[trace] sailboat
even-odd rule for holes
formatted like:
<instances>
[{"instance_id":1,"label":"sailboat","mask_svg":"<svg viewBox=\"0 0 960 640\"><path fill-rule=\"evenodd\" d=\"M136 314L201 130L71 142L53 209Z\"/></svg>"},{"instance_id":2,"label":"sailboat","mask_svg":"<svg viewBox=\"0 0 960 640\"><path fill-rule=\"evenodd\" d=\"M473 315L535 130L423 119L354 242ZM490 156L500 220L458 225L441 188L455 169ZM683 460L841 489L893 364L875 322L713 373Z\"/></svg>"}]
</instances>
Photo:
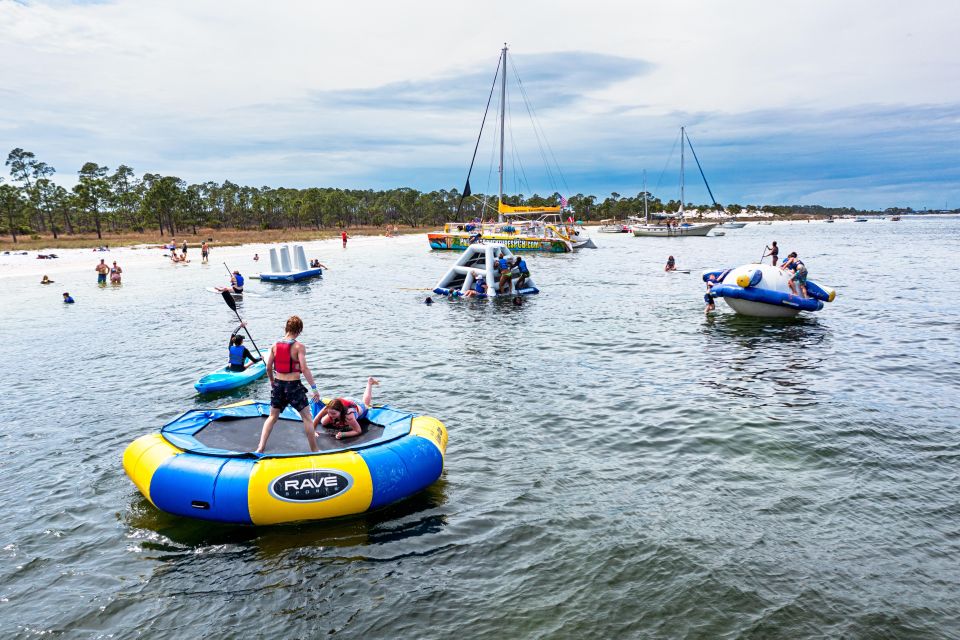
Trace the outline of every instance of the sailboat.
<instances>
[{"instance_id":1,"label":"sailboat","mask_svg":"<svg viewBox=\"0 0 960 640\"><path fill-rule=\"evenodd\" d=\"M480 131L470 165L466 183L456 211L459 217L464 199L471 196L470 179L491 100L499 74L500 85L498 197L497 208L497 222L484 222L480 219L466 222L446 222L443 230L427 233L431 249L463 251L471 244L490 241L505 244L512 252L527 252L532 251L558 253L570 252L579 248L597 248L591 239L572 223L572 217L564 223L562 206L512 206L504 203L504 155L505 143L507 58L508 48L505 43L501 53Z\"/></svg>"},{"instance_id":2,"label":"sailboat","mask_svg":"<svg viewBox=\"0 0 960 640\"><path fill-rule=\"evenodd\" d=\"M633 234L637 237L666 237L689 236L705 236L717 225L713 223L688 223L685 219L685 164L684 143L689 144L699 169L700 165L685 132L685 127L681 127L680 139L681 153L680 188L680 203L676 222L669 218L666 224L650 224L646 201L646 189L644 185L645 220L643 224L633 225ZM707 188L713 200L712 192L707 183ZM714 199L714 205L718 204Z\"/></svg>"}]
</instances>

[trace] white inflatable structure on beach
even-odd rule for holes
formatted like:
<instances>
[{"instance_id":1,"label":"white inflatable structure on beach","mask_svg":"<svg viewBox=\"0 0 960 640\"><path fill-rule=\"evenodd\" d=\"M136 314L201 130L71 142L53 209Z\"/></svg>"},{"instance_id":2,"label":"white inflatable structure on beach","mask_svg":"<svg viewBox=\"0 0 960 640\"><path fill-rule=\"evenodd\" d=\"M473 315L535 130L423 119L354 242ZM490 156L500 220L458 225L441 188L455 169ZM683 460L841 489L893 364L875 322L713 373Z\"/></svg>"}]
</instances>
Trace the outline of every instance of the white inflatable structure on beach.
<instances>
[{"instance_id":1,"label":"white inflatable structure on beach","mask_svg":"<svg viewBox=\"0 0 960 640\"><path fill-rule=\"evenodd\" d=\"M310 268L307 261L302 245L293 245L293 264L291 264L291 258L289 246L285 245L278 250L272 247L269 251L270 256L271 272L260 273L260 280L268 282L292 282L321 276L323 271L319 268Z\"/></svg>"},{"instance_id":2,"label":"white inflatable structure on beach","mask_svg":"<svg viewBox=\"0 0 960 640\"><path fill-rule=\"evenodd\" d=\"M498 294L500 272L493 267L502 255L512 264L514 257L508 247L498 243L470 244L459 257L454 266L442 277L433 290L438 295L463 296L473 289L477 280L482 277L487 285L487 293L475 295L481 298L492 298L517 295L528 295L540 293L532 279L527 277L522 289L514 289L514 278L511 278L510 291L505 294Z\"/></svg>"}]
</instances>

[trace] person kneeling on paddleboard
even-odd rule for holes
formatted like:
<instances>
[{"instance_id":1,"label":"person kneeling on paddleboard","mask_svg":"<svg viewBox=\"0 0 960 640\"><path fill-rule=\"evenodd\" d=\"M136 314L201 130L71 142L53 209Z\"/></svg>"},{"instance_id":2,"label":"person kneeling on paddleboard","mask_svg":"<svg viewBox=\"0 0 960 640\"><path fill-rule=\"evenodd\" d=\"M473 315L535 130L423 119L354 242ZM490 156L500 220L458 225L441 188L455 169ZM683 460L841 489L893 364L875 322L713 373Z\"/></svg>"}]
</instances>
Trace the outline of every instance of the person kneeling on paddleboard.
<instances>
[{"instance_id":1,"label":"person kneeling on paddleboard","mask_svg":"<svg viewBox=\"0 0 960 640\"><path fill-rule=\"evenodd\" d=\"M267 374L271 384L271 408L270 415L264 423L256 453L263 453L272 430L281 413L290 404L301 416L310 451L314 452L318 451L316 436L311 418L306 392L300 380L301 373L310 385L314 402L320 402L320 397L313 376L306 363L306 346L296 341L303 329L303 321L297 316L291 316L286 322L284 339L276 343L271 348L266 362Z\"/></svg>"},{"instance_id":2,"label":"person kneeling on paddleboard","mask_svg":"<svg viewBox=\"0 0 960 640\"><path fill-rule=\"evenodd\" d=\"M249 365L244 364L248 358L252 364L262 361L256 357L243 345L244 335L238 335L241 330L246 327L246 322L241 322L240 326L232 333L228 347L229 357L229 369L232 371L244 371Z\"/></svg>"}]
</instances>

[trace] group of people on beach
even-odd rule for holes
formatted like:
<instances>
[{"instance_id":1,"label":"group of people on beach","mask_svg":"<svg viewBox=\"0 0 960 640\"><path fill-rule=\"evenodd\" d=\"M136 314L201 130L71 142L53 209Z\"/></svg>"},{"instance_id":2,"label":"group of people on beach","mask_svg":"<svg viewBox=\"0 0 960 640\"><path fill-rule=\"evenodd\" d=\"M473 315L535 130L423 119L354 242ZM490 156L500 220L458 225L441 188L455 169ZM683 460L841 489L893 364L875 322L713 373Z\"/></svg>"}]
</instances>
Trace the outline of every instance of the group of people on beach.
<instances>
[{"instance_id":1,"label":"group of people on beach","mask_svg":"<svg viewBox=\"0 0 960 640\"><path fill-rule=\"evenodd\" d=\"M162 246L162 248L169 251L169 257L172 263L189 263L188 254L188 243L184 240L180 246L180 253L178 253L178 247L175 239L171 239L170 243ZM201 245L201 260L203 264L208 263L210 248L208 241L204 241Z\"/></svg>"},{"instance_id":2,"label":"group of people on beach","mask_svg":"<svg viewBox=\"0 0 960 640\"><path fill-rule=\"evenodd\" d=\"M320 404L320 395L313 375L307 363L306 348L298 339L303 330L303 321L295 314L286 320L284 337L272 345L266 359L267 374L271 388L270 413L263 426L256 453L264 453L271 433L283 410L291 406L298 412L303 422L305 435L311 452L320 451L316 439L326 434L338 440L360 436L363 432L360 421L364 419L372 403L373 387L380 383L376 378L368 377L362 400L358 401L343 397L334 398L313 417L310 411L310 402ZM247 326L244 322L231 337L229 349L230 367L241 370L248 366L245 361L260 362L243 345L243 336L238 333ZM302 375L310 386L310 400L301 381Z\"/></svg>"}]
</instances>

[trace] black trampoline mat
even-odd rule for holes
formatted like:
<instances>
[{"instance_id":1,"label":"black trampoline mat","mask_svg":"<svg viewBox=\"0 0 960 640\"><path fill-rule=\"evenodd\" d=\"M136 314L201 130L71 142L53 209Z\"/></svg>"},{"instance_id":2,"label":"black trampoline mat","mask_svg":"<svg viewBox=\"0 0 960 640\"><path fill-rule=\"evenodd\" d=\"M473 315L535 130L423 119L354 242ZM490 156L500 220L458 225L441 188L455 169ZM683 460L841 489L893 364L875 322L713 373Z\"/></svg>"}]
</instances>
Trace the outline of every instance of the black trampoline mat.
<instances>
[{"instance_id":1,"label":"black trampoline mat","mask_svg":"<svg viewBox=\"0 0 960 640\"><path fill-rule=\"evenodd\" d=\"M257 446L266 416L236 418L224 417L213 421L196 433L194 437L205 446L232 451L253 451ZM310 453L302 421L280 418L275 425L267 442L266 453ZM335 430L319 427L317 441L320 451L327 452L344 450L356 445L369 443L377 440L384 434L384 427L362 418L359 422L364 432L359 436L340 440L335 439Z\"/></svg>"}]
</instances>

